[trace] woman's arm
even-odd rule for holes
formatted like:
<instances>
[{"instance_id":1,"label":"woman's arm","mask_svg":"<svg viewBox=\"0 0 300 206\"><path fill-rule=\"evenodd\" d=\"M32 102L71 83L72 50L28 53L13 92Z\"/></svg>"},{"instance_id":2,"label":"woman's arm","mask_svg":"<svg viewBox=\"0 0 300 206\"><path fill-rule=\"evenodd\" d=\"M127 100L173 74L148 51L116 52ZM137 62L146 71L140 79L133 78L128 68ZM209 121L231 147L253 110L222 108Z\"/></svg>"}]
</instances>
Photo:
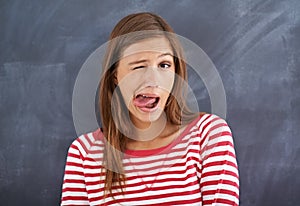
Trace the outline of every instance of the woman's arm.
<instances>
[{"instance_id":1,"label":"woman's arm","mask_svg":"<svg viewBox=\"0 0 300 206\"><path fill-rule=\"evenodd\" d=\"M201 149L200 153L202 162L200 187L201 187L203 205L228 205L233 206L239 204L239 179L237 163L235 153L231 131L226 122L226 121L215 115L212 115L202 123L205 123L201 125L202 129L201 145Z\"/></svg>"},{"instance_id":2,"label":"woman's arm","mask_svg":"<svg viewBox=\"0 0 300 206\"><path fill-rule=\"evenodd\" d=\"M83 157L81 149L82 150L83 150L82 146L78 140L75 140L71 145L69 149L65 168L64 180L63 183L62 190L61 205L89 205L84 177L83 166Z\"/></svg>"}]
</instances>

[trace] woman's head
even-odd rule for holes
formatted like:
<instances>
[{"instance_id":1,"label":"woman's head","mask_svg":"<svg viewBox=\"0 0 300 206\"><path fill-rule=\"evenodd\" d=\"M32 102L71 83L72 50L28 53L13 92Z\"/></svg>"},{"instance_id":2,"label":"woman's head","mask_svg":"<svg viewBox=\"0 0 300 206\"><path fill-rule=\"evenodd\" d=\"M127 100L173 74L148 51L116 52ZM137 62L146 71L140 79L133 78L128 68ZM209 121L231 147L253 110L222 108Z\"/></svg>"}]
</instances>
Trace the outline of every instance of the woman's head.
<instances>
[{"instance_id":1,"label":"woman's head","mask_svg":"<svg viewBox=\"0 0 300 206\"><path fill-rule=\"evenodd\" d=\"M162 60L172 61L172 66L176 75L173 74L174 82L171 77L163 79L168 80L161 83L171 83L171 90L167 91L170 85L152 85L155 86L162 86L164 90L172 94L164 101L160 101L160 106L165 106L162 108L166 113L167 120L178 125L181 119L182 102L181 96L182 80L186 80L186 68L183 59L183 53L179 42L171 27L160 17L151 13L138 13L132 14L122 19L115 27L111 33L106 55L103 63L104 71L102 78L100 89L100 109L102 117L102 122L105 129L105 119L111 119L114 115L119 118L113 120L118 127L122 125L122 130L126 132L125 130L132 131L130 127L126 126L128 114L127 108L132 112L128 101L124 101L121 94L122 93L124 98L124 91L121 83L117 89L117 86L120 82L120 74L124 74L125 69L131 69L130 67L124 68L124 62L130 58L132 61L137 58L150 57L150 53L156 53L158 56L163 53L169 53L169 56L165 55ZM135 74L131 73L122 82L128 89L128 81L133 82L142 78L134 78ZM141 87L156 83L155 82L139 82ZM139 66L153 67L155 64L143 64ZM170 76L170 72L165 72L162 78ZM115 91L117 93L116 98L112 98ZM156 63L163 63L156 59ZM141 48L140 45L146 45ZM140 88L134 88L138 90Z\"/></svg>"},{"instance_id":2,"label":"woman's head","mask_svg":"<svg viewBox=\"0 0 300 206\"><path fill-rule=\"evenodd\" d=\"M105 147L104 158L104 162L106 170L106 189L111 192L113 183L124 183L124 177L122 167L122 158L120 154L125 150L127 138L133 130L131 120L140 122L146 120L145 115L152 113L155 115L148 116L148 121L155 121L161 114L164 109L168 123L179 125L182 121L183 115L189 113L185 105L182 95L183 82L187 77L185 64L183 58L183 52L179 42L170 26L160 17L151 13L137 13L125 17L117 24L111 33L109 42L103 64L103 72L99 90L99 103L103 132L109 146Z\"/></svg>"}]
</instances>

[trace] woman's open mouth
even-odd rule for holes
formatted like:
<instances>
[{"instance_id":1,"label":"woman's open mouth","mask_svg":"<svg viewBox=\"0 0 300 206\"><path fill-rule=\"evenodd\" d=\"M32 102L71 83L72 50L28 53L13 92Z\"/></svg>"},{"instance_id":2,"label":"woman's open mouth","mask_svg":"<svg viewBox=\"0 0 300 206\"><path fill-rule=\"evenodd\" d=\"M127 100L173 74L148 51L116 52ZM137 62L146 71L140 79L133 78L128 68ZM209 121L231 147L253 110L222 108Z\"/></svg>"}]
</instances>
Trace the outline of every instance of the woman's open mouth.
<instances>
[{"instance_id":1,"label":"woman's open mouth","mask_svg":"<svg viewBox=\"0 0 300 206\"><path fill-rule=\"evenodd\" d=\"M141 111L146 112L151 112L155 111L158 107L158 104L160 100L160 97L154 94L137 94L133 100L133 104L141 110Z\"/></svg>"}]
</instances>

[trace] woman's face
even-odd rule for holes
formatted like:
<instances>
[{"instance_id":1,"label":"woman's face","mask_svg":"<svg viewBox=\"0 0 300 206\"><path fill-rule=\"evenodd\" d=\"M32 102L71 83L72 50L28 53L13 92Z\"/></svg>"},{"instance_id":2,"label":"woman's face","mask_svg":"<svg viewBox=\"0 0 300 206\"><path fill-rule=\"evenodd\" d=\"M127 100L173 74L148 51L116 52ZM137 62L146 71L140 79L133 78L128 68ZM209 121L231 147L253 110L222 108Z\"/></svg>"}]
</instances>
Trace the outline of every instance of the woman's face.
<instances>
[{"instance_id":1,"label":"woman's face","mask_svg":"<svg viewBox=\"0 0 300 206\"><path fill-rule=\"evenodd\" d=\"M175 66L173 57L173 53L168 40L162 37L156 37L135 43L127 47L124 51L118 65L117 70L116 80L120 89L125 102L130 113L130 116L134 124L141 129L149 126L149 123L158 120L164 110L168 98L173 86L175 77Z\"/></svg>"}]
</instances>

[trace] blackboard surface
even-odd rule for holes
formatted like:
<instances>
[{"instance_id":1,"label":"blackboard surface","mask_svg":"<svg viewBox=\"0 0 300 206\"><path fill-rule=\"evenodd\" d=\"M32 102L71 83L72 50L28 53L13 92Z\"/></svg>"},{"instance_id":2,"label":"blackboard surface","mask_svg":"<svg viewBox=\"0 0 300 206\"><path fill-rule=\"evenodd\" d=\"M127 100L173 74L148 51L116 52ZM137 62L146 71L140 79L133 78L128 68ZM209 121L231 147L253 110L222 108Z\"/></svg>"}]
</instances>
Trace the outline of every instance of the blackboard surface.
<instances>
[{"instance_id":1,"label":"blackboard surface","mask_svg":"<svg viewBox=\"0 0 300 206\"><path fill-rule=\"evenodd\" d=\"M151 1L98 1L94 0L88 1L79 0L65 1L11 1L0 1L0 191L0 205L59 205L65 160L69 145L77 137L72 120L72 92L77 74L82 65L92 52L107 41L110 31L121 18L133 12L150 11L159 14L169 22L177 33L193 41L205 51L214 63L222 79L226 93L227 103L227 121L233 132L240 172L240 205L245 206L256 205L267 206L299 205L300 199L300 43L300 2L296 0L285 1L275 0L240 1L236 0L175 1L171 0ZM200 106L200 110L210 112L210 99L200 82L195 91ZM197 82L190 73L190 83L195 86Z\"/></svg>"}]
</instances>

